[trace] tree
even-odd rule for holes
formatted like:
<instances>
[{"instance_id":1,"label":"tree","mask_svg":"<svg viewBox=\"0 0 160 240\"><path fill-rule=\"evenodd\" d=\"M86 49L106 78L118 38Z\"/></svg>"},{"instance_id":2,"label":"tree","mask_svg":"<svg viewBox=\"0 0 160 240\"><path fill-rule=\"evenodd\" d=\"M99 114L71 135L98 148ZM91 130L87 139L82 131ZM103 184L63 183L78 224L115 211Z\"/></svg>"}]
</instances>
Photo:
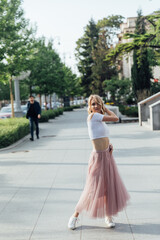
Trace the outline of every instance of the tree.
<instances>
[{"instance_id":1,"label":"tree","mask_svg":"<svg viewBox=\"0 0 160 240\"><path fill-rule=\"evenodd\" d=\"M93 19L91 19L85 29L85 32L83 36L77 42L76 52L76 56L78 61L78 69L81 74L81 84L83 88L84 93L88 96L89 95L92 93L92 88L94 88L94 83L91 81L93 80L92 75L92 67L94 63L92 56L92 53L95 48L98 41L98 32L99 32L97 27L96 24Z\"/></svg>"},{"instance_id":2,"label":"tree","mask_svg":"<svg viewBox=\"0 0 160 240\"><path fill-rule=\"evenodd\" d=\"M111 64L115 64L116 60L121 56L134 50L137 50L141 48L147 49L150 48L154 50L157 57L157 62L159 62L160 52L159 34L160 32L160 11L157 11L153 13L155 14L145 16L141 16L141 21L144 21L149 23L148 27L150 28L144 33L139 34L133 33L135 34L130 33L127 33L124 35L124 39L134 39L130 42L126 43L117 44L115 48L109 50L111 51L106 55L106 59L110 61Z\"/></svg>"},{"instance_id":3,"label":"tree","mask_svg":"<svg viewBox=\"0 0 160 240\"><path fill-rule=\"evenodd\" d=\"M110 79L112 76L117 74L115 68L110 65L107 61L104 61L105 57L109 50L112 46L114 42L114 39L120 24L122 21L123 17L118 15L113 15L106 18L99 20L97 24L91 19L91 20L87 26L84 34L82 38L77 41L76 55L79 62L78 64L78 68L82 76L81 75L82 86L86 95L88 95L92 93L96 93L102 96L105 96L105 93L103 84L105 79Z\"/></svg>"},{"instance_id":4,"label":"tree","mask_svg":"<svg viewBox=\"0 0 160 240\"><path fill-rule=\"evenodd\" d=\"M131 69L131 76L133 87L133 91L138 102L144 99L150 95L150 80L152 76L151 70L149 65L148 56L148 52L146 48L144 48L140 47L138 50L134 50L133 55L133 65ZM135 35L136 34L145 34L146 30L145 29L145 22L143 17L142 19L142 15L141 11L138 11L138 17L136 23Z\"/></svg>"},{"instance_id":5,"label":"tree","mask_svg":"<svg viewBox=\"0 0 160 240\"><path fill-rule=\"evenodd\" d=\"M31 75L27 81L31 93L33 92L39 94L40 98L40 104L41 102L41 95L44 94L46 98L46 96L52 94L57 91L58 84L59 78L58 71L60 59L58 54L57 54L53 48L53 45L52 40L49 40L47 45L46 45L44 36L41 38L35 41L34 45L35 49L34 55L30 62L30 66L29 67L31 71Z\"/></svg>"},{"instance_id":6,"label":"tree","mask_svg":"<svg viewBox=\"0 0 160 240\"><path fill-rule=\"evenodd\" d=\"M1 36L0 61L1 59L0 70L1 74L8 77L10 89L10 95L12 107L12 116L14 116L13 100L12 85L12 76L16 76L20 74L20 72L25 71L27 66L27 62L29 57L32 46L32 41L34 30L28 27L29 22L24 17L24 13L21 7L22 0L2 0L0 3L0 32Z\"/></svg>"},{"instance_id":7,"label":"tree","mask_svg":"<svg viewBox=\"0 0 160 240\"><path fill-rule=\"evenodd\" d=\"M59 97L63 98L64 102L64 106L69 106L70 104L70 97L76 96L81 94L82 92L82 90L80 86L80 80L77 76L76 74L73 74L71 68L68 67L63 64L62 71L63 69L63 75L61 75L61 82L59 82L59 87L57 92L56 92L59 96Z\"/></svg>"},{"instance_id":8,"label":"tree","mask_svg":"<svg viewBox=\"0 0 160 240\"><path fill-rule=\"evenodd\" d=\"M97 26L99 30L99 36L97 44L95 49L93 49L92 54L94 62L92 69L93 84L94 88L93 87L93 92L98 94L101 96L105 97L105 93L104 82L107 79L111 79L112 77L117 75L117 71L116 67L110 66L110 63L107 61L105 61L105 57L109 50L113 45L114 43L114 39L119 29L120 24L122 21L123 17L118 15L111 15L113 16L108 16L108 17L98 21Z\"/></svg>"},{"instance_id":9,"label":"tree","mask_svg":"<svg viewBox=\"0 0 160 240\"><path fill-rule=\"evenodd\" d=\"M110 93L111 97L111 101L119 105L120 104L127 104L128 100L131 96L131 81L128 79L118 79L118 77L113 77L109 80L105 80L104 83L104 87L106 91Z\"/></svg>"},{"instance_id":10,"label":"tree","mask_svg":"<svg viewBox=\"0 0 160 240\"><path fill-rule=\"evenodd\" d=\"M9 84L5 82L1 82L0 80L0 100L9 100L10 99L9 88Z\"/></svg>"}]
</instances>

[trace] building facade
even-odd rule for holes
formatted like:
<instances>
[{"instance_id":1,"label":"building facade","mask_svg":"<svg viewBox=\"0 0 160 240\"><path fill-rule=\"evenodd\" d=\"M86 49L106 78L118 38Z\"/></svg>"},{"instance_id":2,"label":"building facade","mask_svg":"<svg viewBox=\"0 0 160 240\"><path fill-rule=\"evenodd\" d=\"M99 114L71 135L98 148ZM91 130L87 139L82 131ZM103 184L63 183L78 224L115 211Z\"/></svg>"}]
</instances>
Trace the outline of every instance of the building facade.
<instances>
[{"instance_id":1,"label":"building facade","mask_svg":"<svg viewBox=\"0 0 160 240\"><path fill-rule=\"evenodd\" d=\"M136 22L137 17L130 17L129 19L128 17L126 23L122 23L120 26L120 28L121 32L118 35L119 43L127 43L132 41L132 39L125 39L123 38L124 34L129 33L133 33L135 32ZM120 64L120 71L121 69L119 76L120 78L124 77L125 78L131 78L131 68L133 64L133 52L131 52L123 56L122 60ZM152 68L153 78L158 80L160 83L160 66L156 66Z\"/></svg>"}]
</instances>

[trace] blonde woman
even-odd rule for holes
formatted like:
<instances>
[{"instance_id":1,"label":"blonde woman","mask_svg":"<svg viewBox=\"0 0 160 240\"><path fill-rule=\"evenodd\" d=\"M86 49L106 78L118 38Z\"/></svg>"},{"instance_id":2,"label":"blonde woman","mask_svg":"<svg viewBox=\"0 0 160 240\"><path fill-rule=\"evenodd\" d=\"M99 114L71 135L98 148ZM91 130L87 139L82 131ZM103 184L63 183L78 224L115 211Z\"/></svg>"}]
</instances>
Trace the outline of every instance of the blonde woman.
<instances>
[{"instance_id":1,"label":"blonde woman","mask_svg":"<svg viewBox=\"0 0 160 240\"><path fill-rule=\"evenodd\" d=\"M97 95L91 95L88 100L88 120L87 118L89 136L92 142L93 148L89 162L88 169L87 177L85 186L80 198L75 208L75 212L70 218L68 224L68 228L72 230L76 228L76 223L78 219L79 213L86 212L89 217L96 218L105 218L106 227L111 228L115 227L112 216L115 215L124 208L125 208L130 197L122 181L118 172L116 164L112 154L113 148L109 141L109 131L108 127L105 123L106 121L110 121L114 122L118 121L118 117L111 111L106 108L101 98Z\"/></svg>"}]
</instances>

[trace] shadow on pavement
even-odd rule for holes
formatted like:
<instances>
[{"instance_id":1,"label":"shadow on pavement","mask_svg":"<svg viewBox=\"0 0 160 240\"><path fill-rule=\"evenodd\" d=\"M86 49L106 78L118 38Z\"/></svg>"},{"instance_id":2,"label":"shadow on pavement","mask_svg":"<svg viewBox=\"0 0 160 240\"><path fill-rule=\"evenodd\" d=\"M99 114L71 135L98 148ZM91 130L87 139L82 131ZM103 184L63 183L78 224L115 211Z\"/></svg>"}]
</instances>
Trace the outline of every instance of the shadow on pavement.
<instances>
[{"instance_id":1,"label":"shadow on pavement","mask_svg":"<svg viewBox=\"0 0 160 240\"><path fill-rule=\"evenodd\" d=\"M101 230L112 231L121 233L122 232L128 232L139 233L141 235L145 234L152 235L160 235L160 225L158 224L149 223L137 224L133 224L117 223L115 228L109 229L108 229L105 227L96 226L84 225L80 226L75 229L75 231L88 230Z\"/></svg>"}]
</instances>

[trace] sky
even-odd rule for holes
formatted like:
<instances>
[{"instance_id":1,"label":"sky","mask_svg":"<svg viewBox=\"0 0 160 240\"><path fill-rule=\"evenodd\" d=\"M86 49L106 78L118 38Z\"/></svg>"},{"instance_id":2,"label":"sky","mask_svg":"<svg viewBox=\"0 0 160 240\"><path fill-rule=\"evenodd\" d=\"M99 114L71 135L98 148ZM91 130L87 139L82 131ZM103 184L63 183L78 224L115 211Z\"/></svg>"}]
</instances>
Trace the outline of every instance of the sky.
<instances>
[{"instance_id":1,"label":"sky","mask_svg":"<svg viewBox=\"0 0 160 240\"><path fill-rule=\"evenodd\" d=\"M142 14L145 15L149 14L159 9L160 9L160 0L132 0L134 1L126 0L23 0L22 6L25 12L25 17L29 19L31 23L37 25L37 37L45 36L48 39L52 38L54 41L54 47L59 54L63 62L68 66L72 68L73 72L77 72L76 62L74 54L75 54L76 42L79 38L83 36L85 27L88 23L92 17L96 22L101 19L110 15L121 15L126 18L131 17L137 17L137 9L142 9Z\"/></svg>"}]
</instances>

